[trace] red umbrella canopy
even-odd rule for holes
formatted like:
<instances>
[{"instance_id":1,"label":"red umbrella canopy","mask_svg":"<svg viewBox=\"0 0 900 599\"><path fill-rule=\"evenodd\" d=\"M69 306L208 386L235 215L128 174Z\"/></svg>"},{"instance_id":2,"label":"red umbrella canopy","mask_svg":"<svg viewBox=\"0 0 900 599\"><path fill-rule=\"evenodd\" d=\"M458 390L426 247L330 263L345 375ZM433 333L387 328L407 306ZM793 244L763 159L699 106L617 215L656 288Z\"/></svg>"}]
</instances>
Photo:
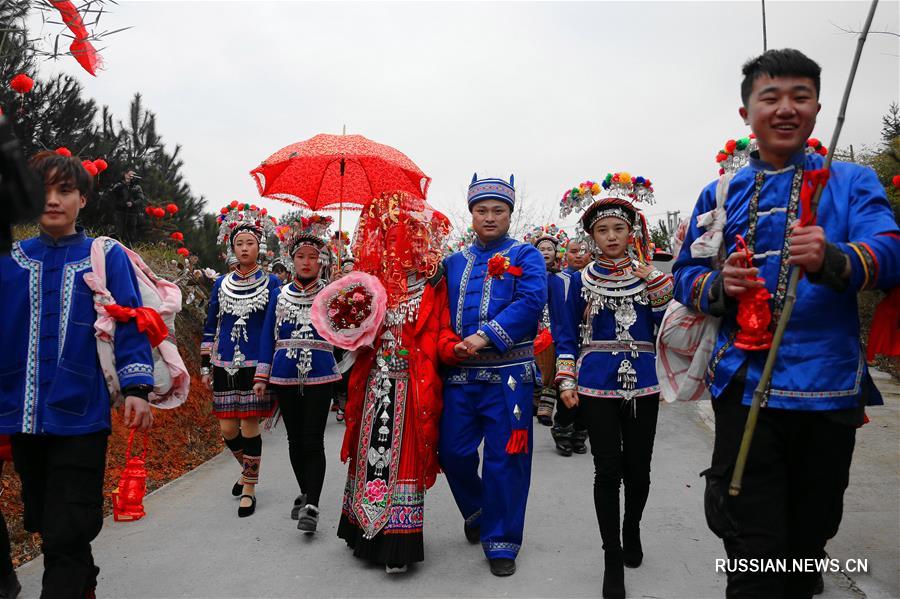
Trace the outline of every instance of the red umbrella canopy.
<instances>
[{"instance_id":1,"label":"red umbrella canopy","mask_svg":"<svg viewBox=\"0 0 900 599\"><path fill-rule=\"evenodd\" d=\"M402 191L424 199L431 179L403 153L389 146L377 143L360 135L339 135L319 134L305 141L293 144L279 150L250 172L256 183L261 196L307 207L312 210L345 208L358 209L383 193Z\"/></svg>"}]
</instances>

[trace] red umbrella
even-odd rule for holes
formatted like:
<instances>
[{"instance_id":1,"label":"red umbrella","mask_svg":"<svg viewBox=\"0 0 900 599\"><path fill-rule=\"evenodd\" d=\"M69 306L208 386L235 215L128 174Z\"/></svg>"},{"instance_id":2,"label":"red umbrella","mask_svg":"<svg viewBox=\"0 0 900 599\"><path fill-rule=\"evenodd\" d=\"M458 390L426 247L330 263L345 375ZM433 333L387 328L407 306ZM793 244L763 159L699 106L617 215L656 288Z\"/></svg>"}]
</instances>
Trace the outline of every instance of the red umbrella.
<instances>
[{"instance_id":1,"label":"red umbrella","mask_svg":"<svg viewBox=\"0 0 900 599\"><path fill-rule=\"evenodd\" d=\"M431 179L405 155L392 147L374 142L360 135L339 135L319 134L308 140L290 145L276 152L251 171L261 196L303 206L312 210L349 208L359 209L383 192L403 191L424 199Z\"/></svg>"}]
</instances>

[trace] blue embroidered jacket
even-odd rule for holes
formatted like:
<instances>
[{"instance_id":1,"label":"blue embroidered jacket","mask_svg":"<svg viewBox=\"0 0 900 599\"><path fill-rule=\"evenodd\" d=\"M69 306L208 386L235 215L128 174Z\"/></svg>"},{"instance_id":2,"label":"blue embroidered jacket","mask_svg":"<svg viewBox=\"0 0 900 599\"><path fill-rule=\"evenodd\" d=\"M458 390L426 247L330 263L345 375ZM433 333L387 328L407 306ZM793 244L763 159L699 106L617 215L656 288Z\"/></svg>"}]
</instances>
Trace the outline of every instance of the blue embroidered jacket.
<instances>
[{"instance_id":1,"label":"blue embroidered jacket","mask_svg":"<svg viewBox=\"0 0 900 599\"><path fill-rule=\"evenodd\" d=\"M323 339L309 319L309 308L318 288L318 282L313 284L312 292L306 299L305 306L299 306L283 297L286 289L299 296L302 288L294 281L272 292L265 317L256 367L255 380L275 385L311 385L322 384L342 380L333 353L334 347ZM298 367L304 349L311 351L308 372L301 377ZM301 323L295 323L290 317L290 311L304 310L306 314L300 317Z\"/></svg>"},{"instance_id":2,"label":"blue embroidered jacket","mask_svg":"<svg viewBox=\"0 0 900 599\"><path fill-rule=\"evenodd\" d=\"M64 435L81 435L111 429L109 392L100 367L93 325L97 317L91 291L84 281L84 274L90 271L90 252L92 241L80 228L76 234L55 240L46 234L14 244L11 255L0 257L0 303L7 316L0 330L0 434L22 433ZM146 336L138 332L134 321L116 325L114 347L121 388L153 384L153 369L150 344ZM114 243L107 246L107 287L119 305L133 307L141 306L136 276L123 250Z\"/></svg>"},{"instance_id":3,"label":"blue embroidered jacket","mask_svg":"<svg viewBox=\"0 0 900 599\"><path fill-rule=\"evenodd\" d=\"M672 283L669 277L656 270L644 281L627 273L631 266L631 258L614 261L602 257L586 266L583 271L569 275L567 280L558 276L551 294L551 319L557 354L557 380L564 378L577 379L577 393L591 397L630 398L659 393L659 388L655 368L655 346L656 330L672 297ZM617 322L617 310L611 305L598 305L592 317L586 296L594 296L592 301L601 304L605 296L588 293L591 288L625 294L633 312L631 323L623 328ZM585 291L585 278L594 283ZM589 336L583 333L589 325ZM631 379L626 386L626 375Z\"/></svg>"},{"instance_id":4,"label":"blue embroidered jacket","mask_svg":"<svg viewBox=\"0 0 900 599\"><path fill-rule=\"evenodd\" d=\"M264 277L268 278L267 297L271 298L275 290L280 288L281 282L275 274L267 274L260 268L247 277L241 277L238 271L218 277L214 283L209 302L207 319L205 324L201 346L201 354L209 359L212 364L223 368L256 367L261 335L267 304L261 309L254 310L244 319L245 323L240 323L237 316L221 309L223 291L222 286L224 278L233 275L235 281L242 282L258 281ZM237 339L243 359L235 364L235 324L244 324L244 330L237 329Z\"/></svg>"},{"instance_id":5,"label":"blue embroidered jacket","mask_svg":"<svg viewBox=\"0 0 900 599\"><path fill-rule=\"evenodd\" d=\"M447 384L461 384L474 381L500 383L501 379L500 368L513 365L524 365L529 376L534 376L533 344L541 314L547 300L547 273L542 256L538 250L529 244L522 243L507 237L485 244L477 241L471 246L446 258L444 264L447 280L451 325L459 337L464 338L481 329L492 342L476 356L448 370ZM509 259L509 266L522 268L519 276L507 272L500 277L488 277L488 261L497 254Z\"/></svg>"},{"instance_id":6,"label":"blue embroidered jacket","mask_svg":"<svg viewBox=\"0 0 900 599\"><path fill-rule=\"evenodd\" d=\"M837 253L837 269L842 269L847 255L852 269L849 284L829 285L811 282L809 274L800 279L796 301L774 369L767 406L803 410L831 410L857 407L865 385L869 385L870 403L881 403L880 395L868 375L861 347L856 295L861 289L895 287L900 277L900 236L883 188L871 169L848 163L834 162L818 208L817 224L824 229L827 242L826 266L830 263L829 254ZM800 188L804 170L822 169L824 159L819 155L796 154L785 168L778 171L755 157L733 177L725 204L727 216L723 242L727 255L735 251L735 236L741 233L754 253L755 263L771 295L772 331L784 306L789 270L788 226L798 217ZM716 182L704 188L698 200L684 244L673 268L676 300L697 310L723 317L716 346L706 375L713 398L719 397L740 367L748 365L743 402L749 405L766 357L766 351L744 351L733 346L736 330L736 303L722 292L721 273L709 259L692 259L691 243L704 232L696 226L697 216L715 208Z\"/></svg>"}]
</instances>

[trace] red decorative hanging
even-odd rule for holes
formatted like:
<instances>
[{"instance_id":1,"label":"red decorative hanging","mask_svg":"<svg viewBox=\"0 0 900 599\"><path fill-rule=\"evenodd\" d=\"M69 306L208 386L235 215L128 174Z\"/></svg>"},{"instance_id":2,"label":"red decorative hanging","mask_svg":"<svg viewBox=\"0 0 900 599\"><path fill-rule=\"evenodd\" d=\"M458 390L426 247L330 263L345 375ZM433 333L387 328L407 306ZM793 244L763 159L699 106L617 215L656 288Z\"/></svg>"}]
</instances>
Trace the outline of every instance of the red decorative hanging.
<instances>
[{"instance_id":1,"label":"red decorative hanging","mask_svg":"<svg viewBox=\"0 0 900 599\"><path fill-rule=\"evenodd\" d=\"M23 72L13 77L10 82L10 87L16 92L23 95L32 91L34 84L34 80Z\"/></svg>"},{"instance_id":2,"label":"red decorative hanging","mask_svg":"<svg viewBox=\"0 0 900 599\"><path fill-rule=\"evenodd\" d=\"M143 501L146 491L146 479L147 475L145 464L147 450L148 436L144 434L144 445L142 454L138 456L131 455L132 445L135 431L132 431L128 440L126 452L126 465L121 475L118 487L112 493L112 500L114 520L119 521L132 521L141 519L145 515Z\"/></svg>"},{"instance_id":3,"label":"red decorative hanging","mask_svg":"<svg viewBox=\"0 0 900 599\"><path fill-rule=\"evenodd\" d=\"M164 209L160 207L155 207L153 210L153 215L158 219L162 219L165 215L166 213Z\"/></svg>"},{"instance_id":4,"label":"red decorative hanging","mask_svg":"<svg viewBox=\"0 0 900 599\"><path fill-rule=\"evenodd\" d=\"M772 296L764 285L744 291L738 298L738 311L736 319L739 326L739 331L735 339L734 346L745 351L754 351L767 349L771 347L773 334L769 329L772 319L771 309L768 301ZM737 234L736 251L745 253L744 264L745 269L752 267L753 256L742 236ZM748 279L763 282L759 276Z\"/></svg>"},{"instance_id":5,"label":"red decorative hanging","mask_svg":"<svg viewBox=\"0 0 900 599\"><path fill-rule=\"evenodd\" d=\"M97 167L92 161L88 160L83 160L82 165L89 174L93 177L97 176L99 172Z\"/></svg>"},{"instance_id":6,"label":"red decorative hanging","mask_svg":"<svg viewBox=\"0 0 900 599\"><path fill-rule=\"evenodd\" d=\"M165 210L169 215L173 215L179 211L177 210L179 210L177 205L173 203L169 203L165 208Z\"/></svg>"},{"instance_id":7,"label":"red decorative hanging","mask_svg":"<svg viewBox=\"0 0 900 599\"><path fill-rule=\"evenodd\" d=\"M108 162L101 158L99 158L93 161L94 166L98 169L98 173L102 173L104 171L108 169Z\"/></svg>"},{"instance_id":8,"label":"red decorative hanging","mask_svg":"<svg viewBox=\"0 0 900 599\"><path fill-rule=\"evenodd\" d=\"M170 238L178 242L183 242L184 238L183 234L178 231L176 231L170 234Z\"/></svg>"},{"instance_id":9,"label":"red decorative hanging","mask_svg":"<svg viewBox=\"0 0 900 599\"><path fill-rule=\"evenodd\" d=\"M71 157L72 156L72 152L67 148L63 146L61 146L55 150L55 153L61 156L67 157Z\"/></svg>"},{"instance_id":10,"label":"red decorative hanging","mask_svg":"<svg viewBox=\"0 0 900 599\"><path fill-rule=\"evenodd\" d=\"M177 253L182 256L186 258L190 255L190 251L185 247L181 247L176 250Z\"/></svg>"},{"instance_id":11,"label":"red decorative hanging","mask_svg":"<svg viewBox=\"0 0 900 599\"><path fill-rule=\"evenodd\" d=\"M62 20L75 37L70 45L69 50L78 63L91 75L96 76L96 69L103 65L100 56L89 41L89 34L78 11L70 0L50 0L51 4L59 11Z\"/></svg>"}]
</instances>

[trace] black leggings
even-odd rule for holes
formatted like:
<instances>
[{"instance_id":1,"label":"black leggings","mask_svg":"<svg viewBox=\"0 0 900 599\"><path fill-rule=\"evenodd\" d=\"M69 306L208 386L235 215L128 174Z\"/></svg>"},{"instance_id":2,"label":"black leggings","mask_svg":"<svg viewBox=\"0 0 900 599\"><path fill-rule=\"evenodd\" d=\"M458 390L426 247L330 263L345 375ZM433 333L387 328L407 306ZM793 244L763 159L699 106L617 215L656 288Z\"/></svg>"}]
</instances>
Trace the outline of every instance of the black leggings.
<instances>
[{"instance_id":1,"label":"black leggings","mask_svg":"<svg viewBox=\"0 0 900 599\"><path fill-rule=\"evenodd\" d=\"M654 394L626 402L620 399L579 396L580 411L588 430L595 469L594 492L595 508L605 551L620 549L619 489L622 481L625 486L625 509L624 522L626 527L638 527L649 494L650 478L650 467L659 406L659 394Z\"/></svg>"},{"instance_id":2,"label":"black leggings","mask_svg":"<svg viewBox=\"0 0 900 599\"><path fill-rule=\"evenodd\" d=\"M303 386L302 395L298 386L273 386L287 431L290 461L297 481L301 491L307 495L307 504L318 506L326 469L326 462L324 446L324 432L333 395L333 383Z\"/></svg>"}]
</instances>

